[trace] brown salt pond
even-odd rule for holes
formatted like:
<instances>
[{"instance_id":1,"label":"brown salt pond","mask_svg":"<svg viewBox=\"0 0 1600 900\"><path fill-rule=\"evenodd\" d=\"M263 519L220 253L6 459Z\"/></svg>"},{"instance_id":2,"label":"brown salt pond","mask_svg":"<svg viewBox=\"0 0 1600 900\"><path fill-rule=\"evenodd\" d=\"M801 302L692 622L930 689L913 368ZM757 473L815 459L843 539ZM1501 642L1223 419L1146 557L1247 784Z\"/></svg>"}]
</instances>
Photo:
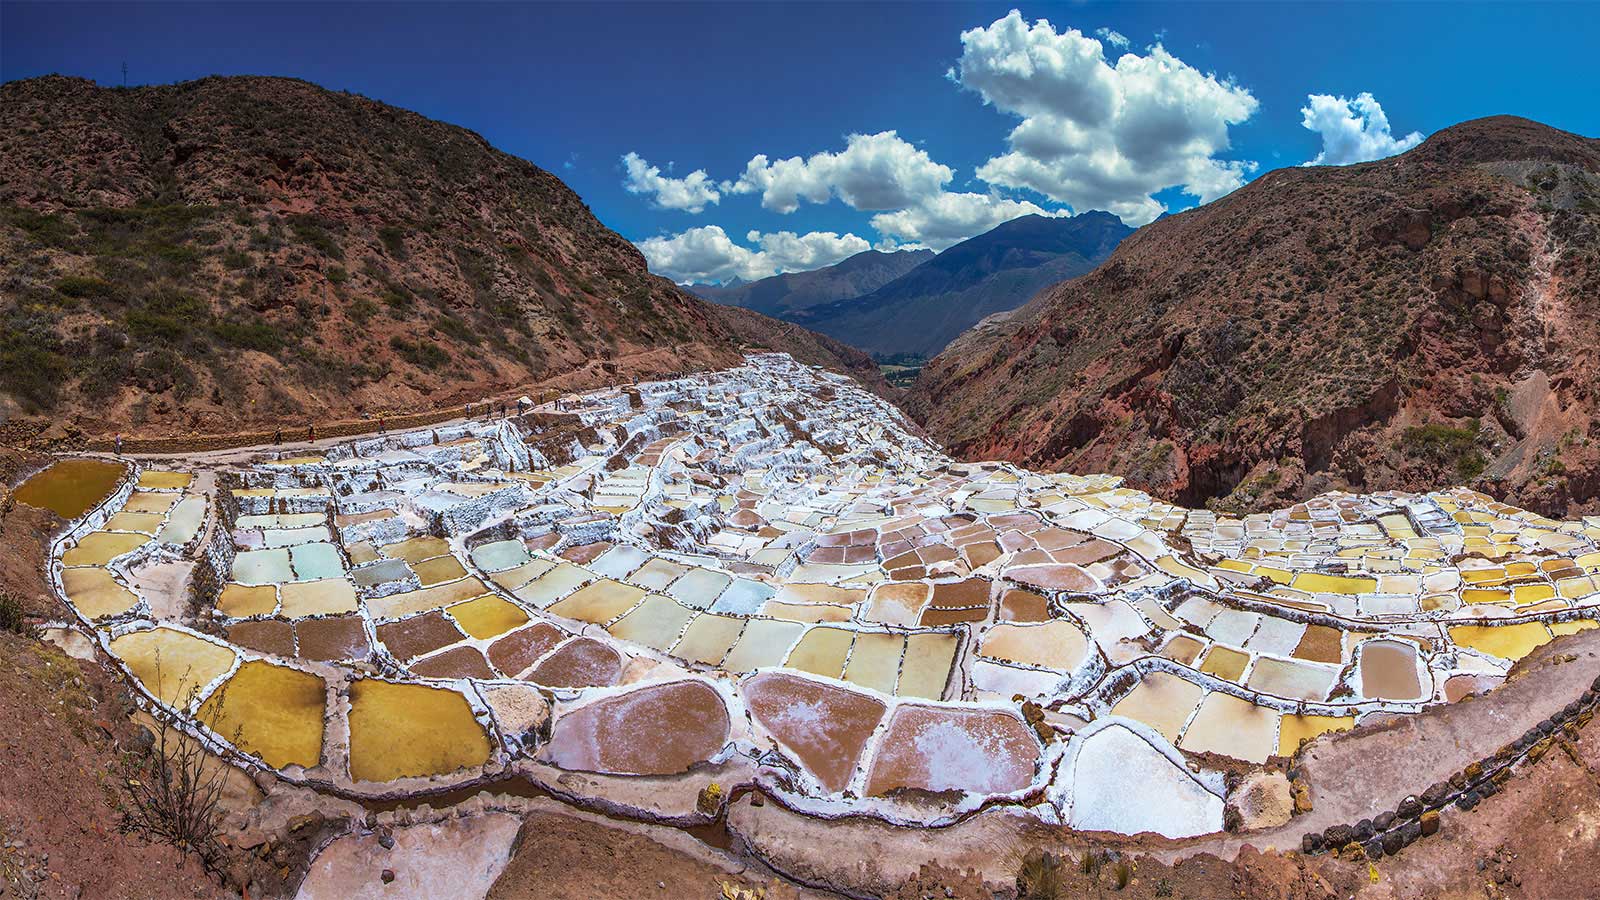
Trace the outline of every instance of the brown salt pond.
<instances>
[{"instance_id":1,"label":"brown salt pond","mask_svg":"<svg viewBox=\"0 0 1600 900\"><path fill-rule=\"evenodd\" d=\"M541 622L506 635L495 641L489 648L488 655L494 666L507 676L515 677L525 670L546 653L567 637L566 633L547 623Z\"/></svg>"},{"instance_id":2,"label":"brown salt pond","mask_svg":"<svg viewBox=\"0 0 1600 900\"><path fill-rule=\"evenodd\" d=\"M64 459L56 462L30 477L19 486L14 494L15 500L37 508L47 509L68 520L80 517L108 497L124 476L126 470L123 464L91 459Z\"/></svg>"},{"instance_id":3,"label":"brown salt pond","mask_svg":"<svg viewBox=\"0 0 1600 900\"><path fill-rule=\"evenodd\" d=\"M608 686L615 683L621 675L623 664L620 654L610 646L592 638L580 637L572 640L549 655L527 675L527 680L549 687L579 687Z\"/></svg>"},{"instance_id":4,"label":"brown salt pond","mask_svg":"<svg viewBox=\"0 0 1600 900\"><path fill-rule=\"evenodd\" d=\"M326 661L359 660L367 657L370 649L366 638L362 619L355 616L305 619L296 625L299 639L300 657L311 660Z\"/></svg>"},{"instance_id":5,"label":"brown salt pond","mask_svg":"<svg viewBox=\"0 0 1600 900\"><path fill-rule=\"evenodd\" d=\"M683 681L665 684L655 684L600 700L559 717L543 754L555 765L569 770L638 775L666 775L680 773L718 753L728 739L730 720L722 698L713 688L701 681Z\"/></svg>"},{"instance_id":6,"label":"brown salt pond","mask_svg":"<svg viewBox=\"0 0 1600 900\"><path fill-rule=\"evenodd\" d=\"M1000 710L949 708L904 705L897 708L879 744L866 792L879 797L904 788L940 793L949 790L992 793L1014 792L1027 787L1032 781L1040 754L1039 744L1031 731L1017 716Z\"/></svg>"},{"instance_id":7,"label":"brown salt pond","mask_svg":"<svg viewBox=\"0 0 1600 900\"><path fill-rule=\"evenodd\" d=\"M436 610L396 622L380 624L376 629L378 639L394 656L404 662L443 647L463 640L464 636L445 615Z\"/></svg>"},{"instance_id":8,"label":"brown salt pond","mask_svg":"<svg viewBox=\"0 0 1600 900\"><path fill-rule=\"evenodd\" d=\"M1360 671L1363 696L1373 699L1410 700L1421 699L1423 692L1417 672L1417 652L1414 645L1397 641L1373 640L1362 644L1360 648Z\"/></svg>"},{"instance_id":9,"label":"brown salt pond","mask_svg":"<svg viewBox=\"0 0 1600 900\"><path fill-rule=\"evenodd\" d=\"M296 765L308 768L318 765L321 755L326 692L324 680L312 674L262 661L248 661L217 691L202 704L198 718L220 736L275 768Z\"/></svg>"},{"instance_id":10,"label":"brown salt pond","mask_svg":"<svg viewBox=\"0 0 1600 900\"><path fill-rule=\"evenodd\" d=\"M264 653L293 658L295 652L294 629L288 622L275 619L241 621L226 628L227 639L232 643Z\"/></svg>"},{"instance_id":11,"label":"brown salt pond","mask_svg":"<svg viewBox=\"0 0 1600 900\"><path fill-rule=\"evenodd\" d=\"M463 646L448 650L426 659L412 663L409 667L412 673L420 677L448 679L469 678L490 679L496 677L481 652L473 646Z\"/></svg>"},{"instance_id":12,"label":"brown salt pond","mask_svg":"<svg viewBox=\"0 0 1600 900\"><path fill-rule=\"evenodd\" d=\"M461 693L417 684L398 684L370 678L355 682L350 688L350 775L358 781L388 781L405 777L424 777L482 765L489 760L490 748L487 736Z\"/></svg>"},{"instance_id":13,"label":"brown salt pond","mask_svg":"<svg viewBox=\"0 0 1600 900\"><path fill-rule=\"evenodd\" d=\"M882 701L840 687L780 673L761 673L747 680L742 688L750 710L760 724L799 759L829 793L838 793L847 787L864 750L886 709Z\"/></svg>"}]
</instances>

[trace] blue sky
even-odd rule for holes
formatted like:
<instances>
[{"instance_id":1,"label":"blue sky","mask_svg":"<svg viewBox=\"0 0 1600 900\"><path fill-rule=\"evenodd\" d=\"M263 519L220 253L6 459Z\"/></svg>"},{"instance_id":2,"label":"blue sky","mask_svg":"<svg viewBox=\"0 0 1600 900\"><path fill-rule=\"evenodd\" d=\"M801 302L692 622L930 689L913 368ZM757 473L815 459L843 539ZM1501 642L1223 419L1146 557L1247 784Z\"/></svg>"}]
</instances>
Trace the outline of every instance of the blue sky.
<instances>
[{"instance_id":1,"label":"blue sky","mask_svg":"<svg viewBox=\"0 0 1600 900\"><path fill-rule=\"evenodd\" d=\"M1108 207L1134 223L1214 197L1271 169L1311 161L1341 162L1393 152L1420 136L1472 117L1511 112L1586 135L1600 135L1590 48L1600 41L1600 14L1595 6L1499 4L667 4L28 4L0 3L0 76L8 80L58 71L117 85L126 60L130 84L166 83L214 74L290 75L357 92L476 130L497 146L553 170L581 194L605 223L643 246L655 269L680 280L746 277L823 265L870 246L944 246L1019 213ZM1302 126L1308 104L1315 109L1320 132ZM1387 131L1371 119L1380 106Z\"/></svg>"}]
</instances>

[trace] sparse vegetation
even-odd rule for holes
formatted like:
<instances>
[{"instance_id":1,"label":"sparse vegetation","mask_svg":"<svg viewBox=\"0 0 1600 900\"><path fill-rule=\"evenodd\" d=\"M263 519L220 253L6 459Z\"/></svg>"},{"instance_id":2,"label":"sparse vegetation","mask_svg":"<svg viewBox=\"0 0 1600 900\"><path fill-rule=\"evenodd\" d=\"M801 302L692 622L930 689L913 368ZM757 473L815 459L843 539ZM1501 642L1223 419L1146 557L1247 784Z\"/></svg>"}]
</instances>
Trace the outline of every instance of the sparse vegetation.
<instances>
[{"instance_id":1,"label":"sparse vegetation","mask_svg":"<svg viewBox=\"0 0 1600 900\"><path fill-rule=\"evenodd\" d=\"M0 630L17 634L24 634L28 632L23 605L19 599L7 591L0 591Z\"/></svg>"},{"instance_id":2,"label":"sparse vegetation","mask_svg":"<svg viewBox=\"0 0 1600 900\"><path fill-rule=\"evenodd\" d=\"M1403 434L1402 444L1408 455L1425 459L1438 465L1452 465L1461 477L1469 481L1481 474L1487 464L1487 458L1475 447L1482 426L1478 419L1471 419L1469 428L1461 428L1435 423L1407 428Z\"/></svg>"},{"instance_id":3,"label":"sparse vegetation","mask_svg":"<svg viewBox=\"0 0 1600 900\"><path fill-rule=\"evenodd\" d=\"M150 712L155 725L154 744L147 756L125 755L122 776L122 831L167 844L196 857L208 871L218 872L223 854L221 838L222 812L220 805L227 771L226 764L211 757L202 743L181 731L179 714L158 706ZM209 728L222 720L222 710L226 701L224 685L200 723ZM199 686L190 682L186 673L179 690L182 708L195 708L199 699ZM161 683L159 655L156 661L156 683Z\"/></svg>"}]
</instances>

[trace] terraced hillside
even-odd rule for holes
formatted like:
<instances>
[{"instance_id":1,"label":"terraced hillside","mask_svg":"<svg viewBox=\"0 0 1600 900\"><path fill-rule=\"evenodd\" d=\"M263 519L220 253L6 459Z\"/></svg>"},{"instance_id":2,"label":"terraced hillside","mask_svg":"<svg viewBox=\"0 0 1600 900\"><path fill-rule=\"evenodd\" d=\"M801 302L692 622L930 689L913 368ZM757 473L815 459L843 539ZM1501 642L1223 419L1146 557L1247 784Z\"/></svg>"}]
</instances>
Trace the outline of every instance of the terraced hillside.
<instances>
[{"instance_id":1,"label":"terraced hillside","mask_svg":"<svg viewBox=\"0 0 1600 900\"><path fill-rule=\"evenodd\" d=\"M1595 389L1600 340L1600 142L1510 116L1468 122L1440 132L1402 156L1353 166L1293 168L1271 172L1221 200L1153 223L1126 240L1100 269L1042 293L1025 308L968 331L925 368L909 400L911 410L949 449L968 458L1003 458L1048 470L1118 472L1140 487L1189 505L1214 501L1227 509L1261 508L1339 487L1372 490L1463 482L1548 514L1600 510L1600 402Z\"/></svg>"},{"instance_id":2,"label":"terraced hillside","mask_svg":"<svg viewBox=\"0 0 1600 900\"><path fill-rule=\"evenodd\" d=\"M445 407L555 379L564 386L737 363L743 345L778 346L818 363L876 378L865 356L752 313L718 310L648 272L632 244L604 227L560 179L465 130L359 96L282 78L211 78L169 86L111 89L76 78L48 77L0 85L0 370L0 417L14 438L53 424L52 435L130 430L146 434L230 431L267 424Z\"/></svg>"},{"instance_id":3,"label":"terraced hillside","mask_svg":"<svg viewBox=\"0 0 1600 900\"><path fill-rule=\"evenodd\" d=\"M516 851L517 818L559 809L555 796L641 826L694 826L746 854L731 872L773 872L851 896L889 896L933 858L995 896L1031 877L1021 851L1079 854L1086 839L1132 853L1239 861L1242 879L1260 850L1292 869L1265 878L1314 885L1382 871L1383 896L1417 896L1525 830L1475 806L1517 803L1570 860L1521 864L1536 897L1592 895L1592 842L1569 831L1593 805L1600 600L1600 527L1590 520L1549 520L1464 489L1360 495L1337 493L1243 519L1166 504L1107 475L1038 474L1006 463L956 463L910 431L895 409L841 377L768 353L734 369L561 396L530 413L288 448L112 463L45 552L49 590L71 617L54 639L102 655L148 710L174 709L185 727L274 798L231 806L223 833L248 849L274 827L326 827L297 896L350 896L391 879L417 896L476 895ZM1178 896L1353 896L1356 886L1279 893L1241 881L1221 890L1183 878ZM18 490L25 503L43 482L82 483L84 472L59 462ZM1138 859L1145 886L1127 896L1158 896L1155 862ZM316 802L317 817L273 812L296 797ZM543 831L522 859L549 858Z\"/></svg>"}]
</instances>

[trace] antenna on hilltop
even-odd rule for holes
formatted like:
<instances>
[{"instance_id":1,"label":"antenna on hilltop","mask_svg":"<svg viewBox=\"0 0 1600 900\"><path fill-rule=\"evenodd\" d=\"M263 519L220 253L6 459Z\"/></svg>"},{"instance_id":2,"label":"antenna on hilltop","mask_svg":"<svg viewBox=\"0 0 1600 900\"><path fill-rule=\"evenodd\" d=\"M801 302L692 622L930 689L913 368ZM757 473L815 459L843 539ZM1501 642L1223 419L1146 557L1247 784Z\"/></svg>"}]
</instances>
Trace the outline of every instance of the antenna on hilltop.
<instances>
[{"instance_id":1,"label":"antenna on hilltop","mask_svg":"<svg viewBox=\"0 0 1600 900\"><path fill-rule=\"evenodd\" d=\"M127 71L128 69L126 61L121 62L122 80L122 86L127 87Z\"/></svg>"}]
</instances>

